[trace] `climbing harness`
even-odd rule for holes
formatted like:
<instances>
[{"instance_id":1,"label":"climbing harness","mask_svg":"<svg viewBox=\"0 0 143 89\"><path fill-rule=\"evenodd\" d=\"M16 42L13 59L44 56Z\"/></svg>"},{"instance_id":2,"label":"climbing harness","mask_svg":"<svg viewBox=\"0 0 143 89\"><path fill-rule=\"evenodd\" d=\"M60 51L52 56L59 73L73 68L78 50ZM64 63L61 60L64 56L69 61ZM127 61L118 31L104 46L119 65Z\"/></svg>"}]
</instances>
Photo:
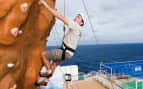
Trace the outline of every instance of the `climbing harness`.
<instances>
[{"instance_id":1,"label":"climbing harness","mask_svg":"<svg viewBox=\"0 0 143 89\"><path fill-rule=\"evenodd\" d=\"M63 51L62 56L62 60L65 60L65 55L67 50L73 53L75 52L75 50L69 47L63 42L63 44L61 48Z\"/></svg>"}]
</instances>

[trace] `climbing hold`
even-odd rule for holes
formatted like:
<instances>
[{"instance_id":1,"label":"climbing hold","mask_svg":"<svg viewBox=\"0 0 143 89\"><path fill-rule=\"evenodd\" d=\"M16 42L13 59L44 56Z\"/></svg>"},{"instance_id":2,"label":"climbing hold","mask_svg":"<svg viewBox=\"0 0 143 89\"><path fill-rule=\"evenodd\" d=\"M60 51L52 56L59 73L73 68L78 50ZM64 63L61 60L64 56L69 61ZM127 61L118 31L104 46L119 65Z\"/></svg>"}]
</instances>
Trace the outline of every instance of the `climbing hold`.
<instances>
[{"instance_id":1,"label":"climbing hold","mask_svg":"<svg viewBox=\"0 0 143 89\"><path fill-rule=\"evenodd\" d=\"M19 34L22 34L24 32L21 30L20 29Z\"/></svg>"},{"instance_id":2,"label":"climbing hold","mask_svg":"<svg viewBox=\"0 0 143 89\"><path fill-rule=\"evenodd\" d=\"M7 68L11 68L15 66L14 65L13 63L9 63L7 66L9 67Z\"/></svg>"},{"instance_id":3,"label":"climbing hold","mask_svg":"<svg viewBox=\"0 0 143 89\"><path fill-rule=\"evenodd\" d=\"M28 4L27 3L23 3L20 7L20 8L22 12L26 12L28 8Z\"/></svg>"},{"instance_id":4,"label":"climbing hold","mask_svg":"<svg viewBox=\"0 0 143 89\"><path fill-rule=\"evenodd\" d=\"M15 38L18 34L18 28L16 28L18 27L14 28L11 30L11 33Z\"/></svg>"},{"instance_id":5,"label":"climbing hold","mask_svg":"<svg viewBox=\"0 0 143 89\"><path fill-rule=\"evenodd\" d=\"M14 83L13 87L9 88L12 89L16 89L17 87L16 83L15 85Z\"/></svg>"}]
</instances>

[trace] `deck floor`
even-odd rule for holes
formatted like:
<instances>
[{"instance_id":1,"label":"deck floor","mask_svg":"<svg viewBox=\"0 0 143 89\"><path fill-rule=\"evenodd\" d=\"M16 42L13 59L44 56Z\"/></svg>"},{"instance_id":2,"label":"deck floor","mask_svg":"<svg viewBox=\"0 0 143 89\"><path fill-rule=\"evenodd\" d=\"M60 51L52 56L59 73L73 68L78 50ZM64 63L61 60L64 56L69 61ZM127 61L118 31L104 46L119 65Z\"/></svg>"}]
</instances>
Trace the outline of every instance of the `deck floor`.
<instances>
[{"instance_id":1,"label":"deck floor","mask_svg":"<svg viewBox=\"0 0 143 89\"><path fill-rule=\"evenodd\" d=\"M66 81L66 86L63 88L66 89L108 89L106 88L97 81L95 80L97 79L91 78L93 79L83 80L73 81L71 86L72 87L68 88L68 85L71 83L67 82Z\"/></svg>"}]
</instances>

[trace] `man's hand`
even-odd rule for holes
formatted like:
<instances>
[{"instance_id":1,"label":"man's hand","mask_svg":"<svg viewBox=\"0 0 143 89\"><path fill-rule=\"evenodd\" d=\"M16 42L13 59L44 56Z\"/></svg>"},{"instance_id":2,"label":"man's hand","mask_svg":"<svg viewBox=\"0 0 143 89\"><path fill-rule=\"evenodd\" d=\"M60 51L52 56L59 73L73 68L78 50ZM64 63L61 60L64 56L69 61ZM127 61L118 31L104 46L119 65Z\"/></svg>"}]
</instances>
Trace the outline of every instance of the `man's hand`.
<instances>
[{"instance_id":1,"label":"man's hand","mask_svg":"<svg viewBox=\"0 0 143 89\"><path fill-rule=\"evenodd\" d=\"M41 1L37 2L40 4L38 5L42 5L42 2Z\"/></svg>"},{"instance_id":2,"label":"man's hand","mask_svg":"<svg viewBox=\"0 0 143 89\"><path fill-rule=\"evenodd\" d=\"M63 22L64 22L64 24L68 25L68 19L61 14L58 10L54 8L54 9L49 6L44 0L40 0L39 5L43 4L53 15Z\"/></svg>"}]
</instances>

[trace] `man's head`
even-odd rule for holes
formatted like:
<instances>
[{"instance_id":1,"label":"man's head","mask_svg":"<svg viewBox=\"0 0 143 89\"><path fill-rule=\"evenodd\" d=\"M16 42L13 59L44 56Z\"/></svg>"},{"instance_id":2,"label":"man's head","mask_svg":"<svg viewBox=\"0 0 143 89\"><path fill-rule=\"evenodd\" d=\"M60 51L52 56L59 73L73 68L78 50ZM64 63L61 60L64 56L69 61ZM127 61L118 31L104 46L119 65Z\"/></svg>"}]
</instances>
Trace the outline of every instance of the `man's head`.
<instances>
[{"instance_id":1,"label":"man's head","mask_svg":"<svg viewBox=\"0 0 143 89\"><path fill-rule=\"evenodd\" d=\"M74 21L80 25L80 26L84 26L86 22L86 16L82 13L81 13L77 14L77 15L74 19Z\"/></svg>"}]
</instances>

